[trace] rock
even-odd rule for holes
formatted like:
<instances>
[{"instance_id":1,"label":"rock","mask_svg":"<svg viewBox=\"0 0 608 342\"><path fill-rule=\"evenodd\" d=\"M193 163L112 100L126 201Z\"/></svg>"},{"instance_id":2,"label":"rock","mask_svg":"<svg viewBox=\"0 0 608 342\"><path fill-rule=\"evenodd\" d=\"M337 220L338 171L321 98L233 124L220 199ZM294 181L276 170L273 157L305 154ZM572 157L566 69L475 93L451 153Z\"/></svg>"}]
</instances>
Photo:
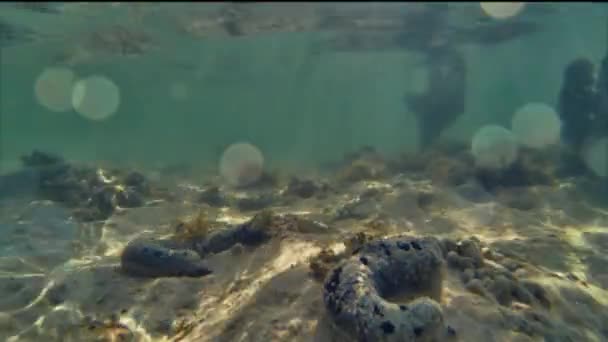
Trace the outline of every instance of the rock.
<instances>
[{"instance_id":1,"label":"rock","mask_svg":"<svg viewBox=\"0 0 608 342\"><path fill-rule=\"evenodd\" d=\"M441 238L441 243L443 246L443 250L445 255L446 253L446 256L448 252L456 252L458 247L457 243L450 239L444 238L442 240Z\"/></svg>"},{"instance_id":2,"label":"rock","mask_svg":"<svg viewBox=\"0 0 608 342\"><path fill-rule=\"evenodd\" d=\"M368 217L373 214L376 210L376 202L372 200L363 200L357 197L353 200L344 204L344 205L338 208L335 213L335 220L356 219L364 219Z\"/></svg>"},{"instance_id":3,"label":"rock","mask_svg":"<svg viewBox=\"0 0 608 342\"><path fill-rule=\"evenodd\" d=\"M525 280L521 282L522 287L528 291L540 304L547 308L551 308L551 302L548 295L547 291L540 285L531 281Z\"/></svg>"},{"instance_id":4,"label":"rock","mask_svg":"<svg viewBox=\"0 0 608 342\"><path fill-rule=\"evenodd\" d=\"M198 201L209 205L213 207L220 207L225 206L227 201L221 192L219 186L212 186L202 191L198 197Z\"/></svg>"},{"instance_id":5,"label":"rock","mask_svg":"<svg viewBox=\"0 0 608 342\"><path fill-rule=\"evenodd\" d=\"M346 183L354 183L366 180L372 180L380 178L387 174L387 166L382 157L375 152L369 153L371 154L362 155L355 159L340 170L338 177L341 182Z\"/></svg>"},{"instance_id":6,"label":"rock","mask_svg":"<svg viewBox=\"0 0 608 342\"><path fill-rule=\"evenodd\" d=\"M535 193L528 187L517 187L513 188L503 189L498 192L498 200L503 204L508 207L525 211L531 210L536 208L540 206L541 202L541 197Z\"/></svg>"},{"instance_id":7,"label":"rock","mask_svg":"<svg viewBox=\"0 0 608 342\"><path fill-rule=\"evenodd\" d=\"M485 291L482 280L477 279L473 279L466 283L466 289L471 292L481 296L485 296Z\"/></svg>"},{"instance_id":8,"label":"rock","mask_svg":"<svg viewBox=\"0 0 608 342\"><path fill-rule=\"evenodd\" d=\"M46 293L46 297L50 304L55 305L56 305L60 304L64 302L68 295L68 288L66 284L64 283L55 283Z\"/></svg>"},{"instance_id":9,"label":"rock","mask_svg":"<svg viewBox=\"0 0 608 342\"><path fill-rule=\"evenodd\" d=\"M141 192L137 191L135 187L129 186L123 190L116 193L116 202L118 206L125 208L131 208L140 207L144 204L144 200Z\"/></svg>"},{"instance_id":10,"label":"rock","mask_svg":"<svg viewBox=\"0 0 608 342\"><path fill-rule=\"evenodd\" d=\"M309 198L315 195L320 189L314 181L308 179L304 180L299 179L294 177L290 181L286 190L286 194L290 195L294 195L303 198Z\"/></svg>"},{"instance_id":11,"label":"rock","mask_svg":"<svg viewBox=\"0 0 608 342\"><path fill-rule=\"evenodd\" d=\"M431 180L436 184L451 186L458 186L467 182L468 179L472 177L473 173L473 167L459 160L445 157L439 157L431 160L427 166L426 173L430 175Z\"/></svg>"},{"instance_id":12,"label":"rock","mask_svg":"<svg viewBox=\"0 0 608 342\"><path fill-rule=\"evenodd\" d=\"M473 269L469 268L468 268L464 270L461 275L462 282L466 284L467 283L475 277L475 272Z\"/></svg>"},{"instance_id":13,"label":"rock","mask_svg":"<svg viewBox=\"0 0 608 342\"><path fill-rule=\"evenodd\" d=\"M463 270L471 268L474 268L475 262L473 259L466 257L459 256L456 252L452 251L448 253L446 259L449 266L456 269Z\"/></svg>"},{"instance_id":14,"label":"rock","mask_svg":"<svg viewBox=\"0 0 608 342\"><path fill-rule=\"evenodd\" d=\"M332 270L324 285L324 300L326 307L336 324L355 339L361 341L430 341L446 334L441 307L435 300L421 295L422 292L432 292L437 289L441 289L443 260L440 242L434 238L419 238L395 237L373 241L363 245L359 251ZM391 296L406 295L411 295L415 298L406 304L391 303L384 298Z\"/></svg>"},{"instance_id":15,"label":"rock","mask_svg":"<svg viewBox=\"0 0 608 342\"><path fill-rule=\"evenodd\" d=\"M475 267L481 267L483 264L483 256L480 248L477 242L473 240L470 239L461 241L458 247L458 251L461 256L472 259Z\"/></svg>"},{"instance_id":16,"label":"rock","mask_svg":"<svg viewBox=\"0 0 608 342\"><path fill-rule=\"evenodd\" d=\"M239 210L244 211L252 211L261 210L266 208L274 203L277 199L271 194L263 194L258 196L241 198L236 201L236 205Z\"/></svg>"},{"instance_id":17,"label":"rock","mask_svg":"<svg viewBox=\"0 0 608 342\"><path fill-rule=\"evenodd\" d=\"M150 190L150 185L148 181L145 176L138 172L130 172L125 178L124 183L126 186L131 187L134 191L139 193L145 195L149 194Z\"/></svg>"},{"instance_id":18,"label":"rock","mask_svg":"<svg viewBox=\"0 0 608 342\"><path fill-rule=\"evenodd\" d=\"M29 167L36 167L53 165L63 163L65 162L63 158L57 155L51 154L53 153L44 152L37 150L33 150L29 155L25 155L20 158L24 166Z\"/></svg>"},{"instance_id":19,"label":"rock","mask_svg":"<svg viewBox=\"0 0 608 342\"><path fill-rule=\"evenodd\" d=\"M487 277L488 283L487 290L494 295L499 304L506 306L510 304L513 298L513 294L515 290L515 286L512 281L503 276L498 276L493 280L489 280Z\"/></svg>"},{"instance_id":20,"label":"rock","mask_svg":"<svg viewBox=\"0 0 608 342\"><path fill-rule=\"evenodd\" d=\"M485 190L478 182L474 181L470 181L456 187L455 192L462 197L467 200L476 203L485 203L493 200L494 196Z\"/></svg>"},{"instance_id":21,"label":"rock","mask_svg":"<svg viewBox=\"0 0 608 342\"><path fill-rule=\"evenodd\" d=\"M59 157L38 151L34 151L29 155L22 157L26 173L22 173L22 177L12 176L16 180L29 177L35 183L34 188L36 195L42 198L61 203L73 209L76 217L84 221L90 221L105 220L113 214L117 205L126 208L138 207L144 205L144 196L150 195L151 187L145 176L137 172L132 172L124 175L117 171L108 171L97 168L73 164L66 161ZM3 182L0 178L0 196L4 191Z\"/></svg>"}]
</instances>

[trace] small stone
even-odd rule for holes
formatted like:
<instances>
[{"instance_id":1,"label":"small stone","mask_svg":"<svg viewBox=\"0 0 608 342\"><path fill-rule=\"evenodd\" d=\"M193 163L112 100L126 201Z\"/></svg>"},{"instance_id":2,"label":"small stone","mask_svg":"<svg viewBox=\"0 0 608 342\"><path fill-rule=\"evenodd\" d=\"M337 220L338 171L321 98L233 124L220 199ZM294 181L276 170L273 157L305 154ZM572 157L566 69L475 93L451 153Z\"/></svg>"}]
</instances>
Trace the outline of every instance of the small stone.
<instances>
[{"instance_id":1,"label":"small stone","mask_svg":"<svg viewBox=\"0 0 608 342\"><path fill-rule=\"evenodd\" d=\"M533 295L524 287L516 283L512 291L512 295L520 302L522 303L529 304L533 303Z\"/></svg>"},{"instance_id":2,"label":"small stone","mask_svg":"<svg viewBox=\"0 0 608 342\"><path fill-rule=\"evenodd\" d=\"M547 291L540 285L536 283L529 281L522 281L521 284L524 288L536 298L543 306L547 307L547 308L551 306L551 303L549 299Z\"/></svg>"},{"instance_id":3,"label":"small stone","mask_svg":"<svg viewBox=\"0 0 608 342\"><path fill-rule=\"evenodd\" d=\"M466 289L471 292L478 295L483 296L485 295L485 290L482 281L478 279L473 279L466 284Z\"/></svg>"},{"instance_id":4,"label":"small stone","mask_svg":"<svg viewBox=\"0 0 608 342\"><path fill-rule=\"evenodd\" d=\"M505 260L502 264L505 268L512 272L516 271L517 269L521 267L521 265L517 262L513 260Z\"/></svg>"},{"instance_id":5,"label":"small stone","mask_svg":"<svg viewBox=\"0 0 608 342\"><path fill-rule=\"evenodd\" d=\"M198 199L199 202L205 203L213 207L221 207L226 205L226 200L223 195L218 186L213 186L204 190L199 194Z\"/></svg>"},{"instance_id":6,"label":"small stone","mask_svg":"<svg viewBox=\"0 0 608 342\"><path fill-rule=\"evenodd\" d=\"M491 284L488 289L494 296L498 302L502 305L509 305L513 299L513 295L515 292L516 286L512 281L501 275L498 275Z\"/></svg>"},{"instance_id":7,"label":"small stone","mask_svg":"<svg viewBox=\"0 0 608 342\"><path fill-rule=\"evenodd\" d=\"M479 248L479 243L473 240L463 240L458 247L458 251L461 256L466 257L472 259L475 265L479 267L483 265L483 258L480 247Z\"/></svg>"},{"instance_id":8,"label":"small stone","mask_svg":"<svg viewBox=\"0 0 608 342\"><path fill-rule=\"evenodd\" d=\"M488 247L484 247L481 251L483 257L487 259L496 261L495 257L495 253L489 248Z\"/></svg>"},{"instance_id":9,"label":"small stone","mask_svg":"<svg viewBox=\"0 0 608 342\"><path fill-rule=\"evenodd\" d=\"M446 252L456 251L458 247L457 243L452 240L445 238L447 239L442 239L441 242L443 248Z\"/></svg>"},{"instance_id":10,"label":"small stone","mask_svg":"<svg viewBox=\"0 0 608 342\"><path fill-rule=\"evenodd\" d=\"M474 278L475 274L474 270L470 268L466 268L461 275L461 280L462 278L463 283L467 283Z\"/></svg>"},{"instance_id":11,"label":"small stone","mask_svg":"<svg viewBox=\"0 0 608 342\"><path fill-rule=\"evenodd\" d=\"M340 207L336 211L336 220L353 219L364 219L372 215L376 210L376 206L374 202L370 200L362 200L358 198L354 200L347 203Z\"/></svg>"},{"instance_id":12,"label":"small stone","mask_svg":"<svg viewBox=\"0 0 608 342\"><path fill-rule=\"evenodd\" d=\"M116 192L116 201L119 206L125 208L133 208L143 206L144 202L143 196L133 187L128 187L124 190Z\"/></svg>"},{"instance_id":13,"label":"small stone","mask_svg":"<svg viewBox=\"0 0 608 342\"><path fill-rule=\"evenodd\" d=\"M266 208L272 205L276 200L271 194L265 194L257 196L242 198L236 201L236 205L240 211L250 211L261 210Z\"/></svg>"},{"instance_id":14,"label":"small stone","mask_svg":"<svg viewBox=\"0 0 608 342\"><path fill-rule=\"evenodd\" d=\"M166 334L167 334L171 333L173 325L173 321L169 319L162 319L156 322L155 331L159 333Z\"/></svg>"},{"instance_id":15,"label":"small stone","mask_svg":"<svg viewBox=\"0 0 608 342\"><path fill-rule=\"evenodd\" d=\"M480 279L492 278L491 277L493 272L488 268L487 267L483 267L475 270L475 278Z\"/></svg>"},{"instance_id":16,"label":"small stone","mask_svg":"<svg viewBox=\"0 0 608 342\"><path fill-rule=\"evenodd\" d=\"M57 305L64 302L68 294L68 290L66 285L62 283L55 285L48 290L46 298L48 299L49 303L53 305Z\"/></svg>"},{"instance_id":17,"label":"small stone","mask_svg":"<svg viewBox=\"0 0 608 342\"><path fill-rule=\"evenodd\" d=\"M459 256L456 252L452 251L447 254L447 258L448 266L458 269L463 270L469 268L474 268L474 263L472 259L470 258Z\"/></svg>"},{"instance_id":18,"label":"small stone","mask_svg":"<svg viewBox=\"0 0 608 342\"><path fill-rule=\"evenodd\" d=\"M319 187L311 180L301 180L295 177L290 180L286 192L288 194L297 196L303 198L309 198L315 195L319 191Z\"/></svg>"}]
</instances>

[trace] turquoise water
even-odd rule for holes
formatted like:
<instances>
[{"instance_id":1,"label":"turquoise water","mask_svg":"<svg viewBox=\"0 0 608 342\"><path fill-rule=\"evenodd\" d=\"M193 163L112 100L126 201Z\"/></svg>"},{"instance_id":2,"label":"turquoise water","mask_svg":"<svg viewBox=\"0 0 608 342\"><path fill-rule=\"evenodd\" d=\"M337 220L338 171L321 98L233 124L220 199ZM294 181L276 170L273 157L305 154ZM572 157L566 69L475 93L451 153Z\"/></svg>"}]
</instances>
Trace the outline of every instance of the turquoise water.
<instances>
[{"instance_id":1,"label":"turquoise water","mask_svg":"<svg viewBox=\"0 0 608 342\"><path fill-rule=\"evenodd\" d=\"M387 51L338 52L317 47L327 33L309 32L261 34L232 38L212 37L198 39L181 34L170 25L172 17L186 11L178 8L170 12L151 5L141 24L131 23L122 6L107 10L100 6L75 8L58 15L19 13L33 25L54 38L4 48L2 55L2 155L4 160L12 160L35 147L43 147L79 159L135 160L145 162L211 161L217 158L217 151L235 141L247 140L258 146L270 160L318 161L335 158L362 145L372 145L388 153L417 148L416 122L403 101L403 92L416 87L416 75L424 72L419 53L394 48ZM466 89L466 112L443 134L467 141L479 126L486 123L508 123L511 113L525 102L539 101L555 104L563 68L573 58L584 55L598 62L604 52L604 17L592 9L600 5L549 5L562 10L556 13L528 16L542 26L541 31L503 44L484 46L469 44L462 46L469 72ZM55 65L53 55L83 41L84 32L107 28L112 22L128 25L149 33L156 47L143 55L130 57L101 55L71 67L80 77L101 73L113 80L121 90L121 104L114 116L102 122L90 122L74 112L54 113L45 109L33 97L33 83L44 69ZM168 93L173 82L186 83L189 93L188 100L174 101ZM109 18L89 27L83 14ZM7 12L5 21L16 20ZM472 4L470 14L479 16Z\"/></svg>"},{"instance_id":2,"label":"turquoise water","mask_svg":"<svg viewBox=\"0 0 608 342\"><path fill-rule=\"evenodd\" d=\"M421 341L608 341L608 201L608 7L595 3L248 3L5 3L0 6L0 340L16 341Z\"/></svg>"}]
</instances>

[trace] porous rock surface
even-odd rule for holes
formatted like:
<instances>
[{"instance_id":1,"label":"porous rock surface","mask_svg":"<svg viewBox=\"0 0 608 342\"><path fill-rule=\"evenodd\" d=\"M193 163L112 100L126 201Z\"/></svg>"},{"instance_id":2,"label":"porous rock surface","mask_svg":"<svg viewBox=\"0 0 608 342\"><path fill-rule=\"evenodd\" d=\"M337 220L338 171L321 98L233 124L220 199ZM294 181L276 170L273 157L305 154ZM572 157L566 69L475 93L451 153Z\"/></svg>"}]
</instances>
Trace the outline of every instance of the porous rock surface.
<instances>
[{"instance_id":1,"label":"porous rock surface","mask_svg":"<svg viewBox=\"0 0 608 342\"><path fill-rule=\"evenodd\" d=\"M329 275L324 284L324 301L328 311L337 325L358 341L435 341L446 333L442 312L439 304L433 299L424 295L429 289L440 288L444 263L442 245L438 240L432 237L417 238L403 237L392 237L369 242L354 252L352 256L336 267ZM387 299L401 296L410 297L410 301L405 303L393 302Z\"/></svg>"}]
</instances>

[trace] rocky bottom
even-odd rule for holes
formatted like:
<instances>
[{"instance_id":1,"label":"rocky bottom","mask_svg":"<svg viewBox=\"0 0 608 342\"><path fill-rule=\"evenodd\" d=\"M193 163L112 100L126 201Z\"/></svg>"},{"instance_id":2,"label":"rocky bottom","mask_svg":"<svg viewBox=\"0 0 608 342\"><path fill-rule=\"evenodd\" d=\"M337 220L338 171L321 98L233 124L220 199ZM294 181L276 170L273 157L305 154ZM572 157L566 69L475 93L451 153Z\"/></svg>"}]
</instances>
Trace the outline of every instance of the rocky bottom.
<instances>
[{"instance_id":1,"label":"rocky bottom","mask_svg":"<svg viewBox=\"0 0 608 342\"><path fill-rule=\"evenodd\" d=\"M324 303L338 325L346 331L353 333L353 337L361 341L408 341L437 339L440 335L445 334L443 316L440 306L435 300L425 296L416 298L418 293L424 293L442 287L442 275L443 257L439 242L433 238L410 238L400 237L369 242L360 247L348 260L332 270L324 285ZM393 303L384 298L397 295L408 295L414 298L407 304Z\"/></svg>"},{"instance_id":2,"label":"rocky bottom","mask_svg":"<svg viewBox=\"0 0 608 342\"><path fill-rule=\"evenodd\" d=\"M453 168L443 176L459 180L457 185L438 176L430 182L425 173L379 174L361 162L338 172L337 180L313 176L246 189L230 189L213 184L198 188L184 179L164 189L146 179L145 173L99 172L91 168L83 169L37 156L28 162L47 165L37 173L46 180L38 198L2 197L0 224L3 230L0 247L0 339L8 341L504 341L602 341L608 339L608 215L584 195L579 184L565 182L488 190L467 176L456 176ZM124 191L141 194L136 206L124 201ZM82 208L104 215L81 216ZM19 172L2 185L8 188ZM101 190L106 201L95 201Z\"/></svg>"}]
</instances>

